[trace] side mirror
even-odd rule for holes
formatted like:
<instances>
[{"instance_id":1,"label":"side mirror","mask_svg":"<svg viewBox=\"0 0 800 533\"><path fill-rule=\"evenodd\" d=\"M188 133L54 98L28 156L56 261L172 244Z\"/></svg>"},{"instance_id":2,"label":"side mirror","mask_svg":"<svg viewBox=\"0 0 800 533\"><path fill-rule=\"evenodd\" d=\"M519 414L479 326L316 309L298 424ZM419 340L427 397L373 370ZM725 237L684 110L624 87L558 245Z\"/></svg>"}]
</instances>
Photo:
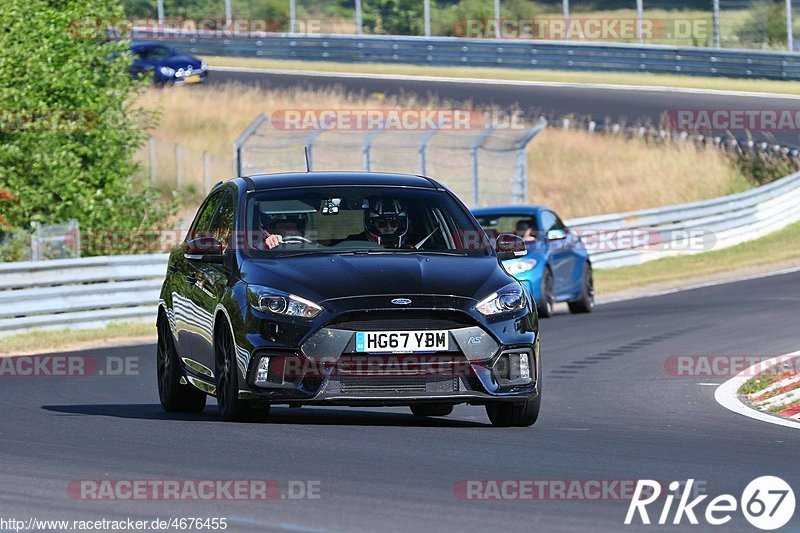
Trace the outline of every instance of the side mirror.
<instances>
[{"instance_id":1,"label":"side mirror","mask_svg":"<svg viewBox=\"0 0 800 533\"><path fill-rule=\"evenodd\" d=\"M552 229L547 232L547 241L557 241L566 239L568 234L566 230L560 229Z\"/></svg>"},{"instance_id":2,"label":"side mirror","mask_svg":"<svg viewBox=\"0 0 800 533\"><path fill-rule=\"evenodd\" d=\"M527 255L527 250L525 242L521 237L511 234L502 234L497 237L496 244L496 248L498 259L501 261L521 257Z\"/></svg>"},{"instance_id":3,"label":"side mirror","mask_svg":"<svg viewBox=\"0 0 800 533\"><path fill-rule=\"evenodd\" d=\"M217 263L221 264L224 262L223 247L222 243L218 240L212 237L202 237L193 239L187 242L187 250L184 256L186 259L208 263Z\"/></svg>"}]
</instances>

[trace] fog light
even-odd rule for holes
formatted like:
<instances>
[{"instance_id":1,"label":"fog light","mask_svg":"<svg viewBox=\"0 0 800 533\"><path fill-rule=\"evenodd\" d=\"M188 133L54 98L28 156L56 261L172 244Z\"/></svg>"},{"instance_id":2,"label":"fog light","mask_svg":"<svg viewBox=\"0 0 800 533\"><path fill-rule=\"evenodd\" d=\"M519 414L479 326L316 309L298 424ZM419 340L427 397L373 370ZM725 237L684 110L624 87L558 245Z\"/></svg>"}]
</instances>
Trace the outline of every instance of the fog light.
<instances>
[{"instance_id":1,"label":"fog light","mask_svg":"<svg viewBox=\"0 0 800 533\"><path fill-rule=\"evenodd\" d=\"M530 366L529 355L526 353L521 353L519 357L519 370L520 378L529 379L531 378Z\"/></svg>"},{"instance_id":2,"label":"fog light","mask_svg":"<svg viewBox=\"0 0 800 533\"><path fill-rule=\"evenodd\" d=\"M509 363L508 356L502 355L496 362L494 367L498 378L503 379L509 379Z\"/></svg>"},{"instance_id":3,"label":"fog light","mask_svg":"<svg viewBox=\"0 0 800 533\"><path fill-rule=\"evenodd\" d=\"M255 381L255 385L264 387L268 385L268 380L270 357L262 357L259 361L256 374Z\"/></svg>"}]
</instances>

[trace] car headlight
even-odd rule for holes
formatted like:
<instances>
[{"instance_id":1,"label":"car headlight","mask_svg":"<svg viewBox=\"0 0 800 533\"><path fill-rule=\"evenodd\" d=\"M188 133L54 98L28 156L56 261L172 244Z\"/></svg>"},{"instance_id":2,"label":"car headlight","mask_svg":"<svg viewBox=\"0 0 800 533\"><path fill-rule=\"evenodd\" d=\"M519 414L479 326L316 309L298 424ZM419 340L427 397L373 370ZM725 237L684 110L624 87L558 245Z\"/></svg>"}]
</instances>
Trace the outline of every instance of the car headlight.
<instances>
[{"instance_id":1,"label":"car headlight","mask_svg":"<svg viewBox=\"0 0 800 533\"><path fill-rule=\"evenodd\" d=\"M518 311L524 308L526 304L526 300L523 288L518 282L514 282L487 297L476 305L476 309L485 316L490 316Z\"/></svg>"},{"instance_id":2,"label":"car headlight","mask_svg":"<svg viewBox=\"0 0 800 533\"><path fill-rule=\"evenodd\" d=\"M200 70L203 71L207 70L207 65L205 61L201 61L201 65Z\"/></svg>"},{"instance_id":3,"label":"car headlight","mask_svg":"<svg viewBox=\"0 0 800 533\"><path fill-rule=\"evenodd\" d=\"M515 260L504 263L504 266L507 272L512 275L516 275L524 273L529 271L535 268L538 263L536 259L524 259L520 260Z\"/></svg>"},{"instance_id":4,"label":"car headlight","mask_svg":"<svg viewBox=\"0 0 800 533\"><path fill-rule=\"evenodd\" d=\"M167 76L173 76L175 72L175 70L171 68L166 66L161 66L163 67L159 67L159 70L162 75Z\"/></svg>"},{"instance_id":5,"label":"car headlight","mask_svg":"<svg viewBox=\"0 0 800 533\"><path fill-rule=\"evenodd\" d=\"M266 287L254 285L248 285L247 290L249 303L256 310L273 314L307 319L311 319L315 317L321 312L322 308L313 302L294 295L279 291Z\"/></svg>"}]
</instances>

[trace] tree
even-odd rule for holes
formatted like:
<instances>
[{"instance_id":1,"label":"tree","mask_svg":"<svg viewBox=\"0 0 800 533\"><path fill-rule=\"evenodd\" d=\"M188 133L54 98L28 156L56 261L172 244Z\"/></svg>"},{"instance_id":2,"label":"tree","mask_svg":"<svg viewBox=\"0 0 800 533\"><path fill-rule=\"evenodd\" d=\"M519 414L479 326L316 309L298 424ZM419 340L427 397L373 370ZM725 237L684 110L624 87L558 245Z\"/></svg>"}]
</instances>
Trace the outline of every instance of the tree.
<instances>
[{"instance_id":1,"label":"tree","mask_svg":"<svg viewBox=\"0 0 800 533\"><path fill-rule=\"evenodd\" d=\"M135 109L134 98L145 82L132 80L127 70L131 60L127 42L103 40L107 26L123 14L114 0L3 0L0 4L0 17L4 27L0 35L0 186L18 201L0 203L0 214L12 227L27 227L31 221L52 223L78 219L83 230L113 233L151 230L165 219L168 209L157 203L154 191L136 188L131 178L137 168L132 154L144 141L144 117ZM88 239L96 245L85 251L90 254L108 253L99 240ZM135 252L120 242L116 251Z\"/></svg>"}]
</instances>

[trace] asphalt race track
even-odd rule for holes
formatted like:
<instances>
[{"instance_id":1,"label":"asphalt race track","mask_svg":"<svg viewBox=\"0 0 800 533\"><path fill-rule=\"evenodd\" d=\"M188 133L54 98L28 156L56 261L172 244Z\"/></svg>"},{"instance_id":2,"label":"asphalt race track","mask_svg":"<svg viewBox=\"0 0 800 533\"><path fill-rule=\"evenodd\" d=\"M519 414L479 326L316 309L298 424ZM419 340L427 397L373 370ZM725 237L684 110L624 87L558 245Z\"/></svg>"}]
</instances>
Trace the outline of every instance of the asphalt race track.
<instances>
[{"instance_id":1,"label":"asphalt race track","mask_svg":"<svg viewBox=\"0 0 800 533\"><path fill-rule=\"evenodd\" d=\"M665 481L693 479L705 482L706 493L740 495L747 482L762 475L777 475L795 485L800 476L796 430L753 420L723 409L713 400L714 386L724 379L671 377L663 368L670 354L784 354L800 348L798 321L800 314L800 272L599 306L592 315L576 316L562 313L541 323L545 371L543 414L534 428L499 429L491 427L482 407L458 406L451 417L419 420L405 409L275 408L270 423L238 424L219 422L213 400L201 415L166 415L159 407L155 376L154 345L85 352L85 356L138 358L139 376L0 378L0 400L3 406L0 457L4 475L0 493L0 516L74 519L184 517L228 517L230 530L337 531L453 531L476 530L523 531L621 531L627 508L627 501L475 501L456 498L453 487L461 480L632 480L650 478ZM320 499L249 502L79 501L67 495L69 481L89 479L255 479L320 481ZM753 530L739 512L732 521L716 530ZM798 514L788 528L800 526ZM650 513L655 520L660 507Z\"/></svg>"},{"instance_id":2,"label":"asphalt race track","mask_svg":"<svg viewBox=\"0 0 800 533\"><path fill-rule=\"evenodd\" d=\"M532 86L436 81L422 80L361 78L357 76L340 77L336 76L282 73L278 74L240 71L221 71L212 69L208 82L216 84L233 82L270 88L312 87L321 88L340 86L350 93L379 93L390 95L413 94L423 98L434 97L446 99L457 105L468 102L477 106L494 105L504 108L518 108L526 114L533 116L541 114L558 117L568 115L590 117L601 123L608 117L612 121L619 121L630 124L639 121L657 124L666 110L785 110L800 111L800 99L761 97L704 93L684 93L668 90L662 91L652 90L642 91L613 88ZM768 134L753 131L753 140L775 140L787 146L800 146L800 134L796 129L774 130ZM741 140L746 138L745 132L737 131L733 134ZM715 132L722 135L726 132Z\"/></svg>"}]
</instances>

